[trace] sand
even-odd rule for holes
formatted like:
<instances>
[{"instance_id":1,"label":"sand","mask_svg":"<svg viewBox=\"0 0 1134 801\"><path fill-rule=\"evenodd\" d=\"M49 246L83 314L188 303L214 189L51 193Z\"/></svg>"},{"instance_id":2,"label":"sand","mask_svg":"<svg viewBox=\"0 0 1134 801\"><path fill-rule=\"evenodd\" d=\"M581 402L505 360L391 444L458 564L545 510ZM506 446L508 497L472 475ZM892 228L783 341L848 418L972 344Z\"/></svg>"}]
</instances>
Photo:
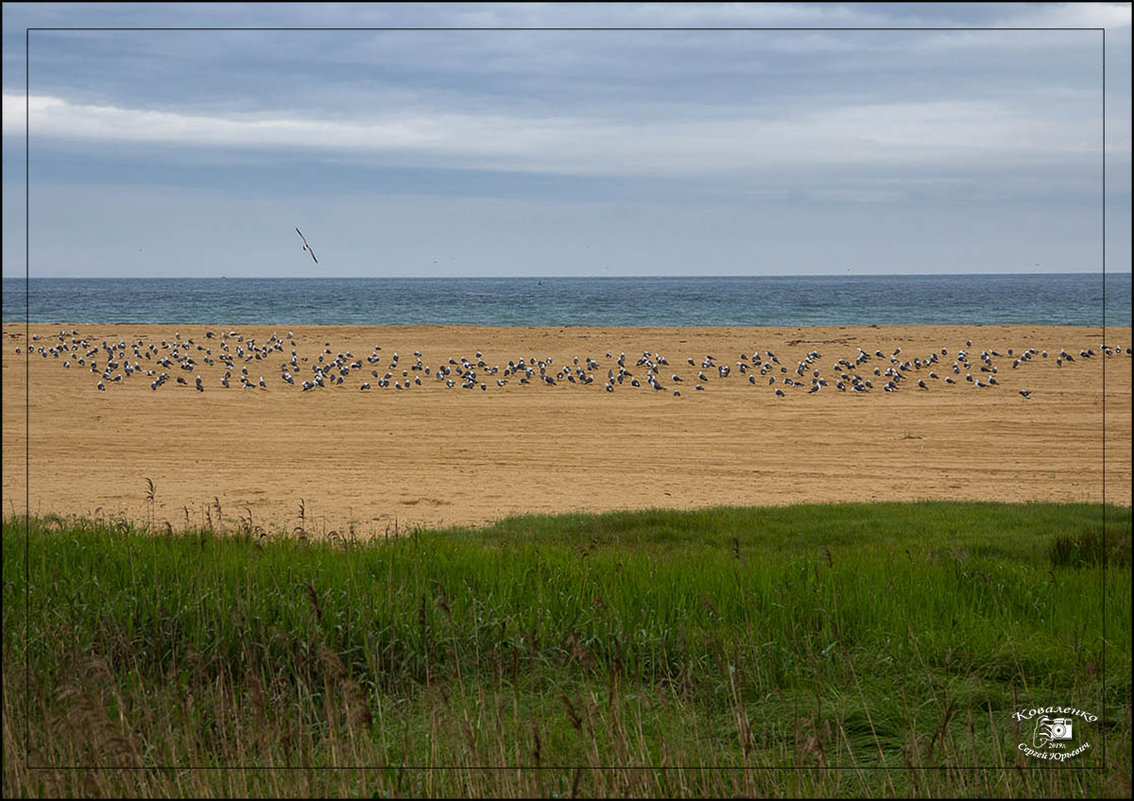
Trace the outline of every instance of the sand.
<instances>
[{"instance_id":1,"label":"sand","mask_svg":"<svg viewBox=\"0 0 1134 801\"><path fill-rule=\"evenodd\" d=\"M482 524L514 514L670 507L939 499L1101 502L1104 498L1103 395L1105 361L1105 501L1129 506L1131 501L1131 356L1103 356L1101 328L1022 326L947 326L704 328L555 328L164 325L31 325L35 349L58 345L60 330L98 347L104 340L153 343L193 340L218 352L221 332L235 331L259 344L291 332L299 355L313 360L327 348L364 360L380 344L379 376L396 350L407 370L417 349L430 368L461 356L504 368L510 360L551 357L554 369L589 356L599 362L594 384L521 385L513 375L503 388L480 370L486 389L449 388L416 370L424 385L359 391L363 379L375 383L367 363L339 386L303 392L278 377L292 347L248 366L253 383L264 375L268 389L221 388L222 364L170 371L170 381L154 392L145 373L96 389L99 378L69 356L26 356L25 324L3 325L3 500L5 512L120 517L180 528L218 517L229 530L243 517L270 530L349 531L363 537L420 526ZM796 387L777 398L762 375L754 387L738 369L739 356L772 350L790 371L813 350L820 353ZM620 352L640 381L647 371L634 362L646 351L669 360L658 375L666 390L603 385ZM873 367L885 370L896 347L901 361L949 350L935 366L912 370L897 392L884 392ZM859 349L886 354L857 368L876 387L868 394L836 391L836 359L855 360ZM978 389L950 370L958 349L968 350L974 378L987 378L977 354L995 349L998 386ZM1131 328L1107 328L1106 344L1130 347ZM1007 350L1047 349L1013 370ZM733 369L727 379L700 364L709 353ZM806 391L814 367L829 384L814 394ZM1061 348L1075 355L1075 363L1055 364ZM156 487L153 505L146 502L147 477ZM1099 354L1088 360L1077 355L1086 347ZM205 392L192 385L201 374Z\"/></svg>"}]
</instances>

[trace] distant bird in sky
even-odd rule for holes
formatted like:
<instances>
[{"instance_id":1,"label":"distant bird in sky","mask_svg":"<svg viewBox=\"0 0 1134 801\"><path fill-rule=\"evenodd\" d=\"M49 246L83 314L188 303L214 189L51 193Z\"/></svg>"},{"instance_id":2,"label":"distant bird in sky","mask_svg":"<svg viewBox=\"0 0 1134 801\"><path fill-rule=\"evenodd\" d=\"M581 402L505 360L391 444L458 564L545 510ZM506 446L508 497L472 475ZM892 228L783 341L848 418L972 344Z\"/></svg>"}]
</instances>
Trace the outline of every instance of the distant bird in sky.
<instances>
[{"instance_id":1,"label":"distant bird in sky","mask_svg":"<svg viewBox=\"0 0 1134 801\"><path fill-rule=\"evenodd\" d=\"M316 264L319 263L312 249L308 243L306 239L300 230L296 227L295 229L303 241L303 250L307 251L312 257Z\"/></svg>"}]
</instances>

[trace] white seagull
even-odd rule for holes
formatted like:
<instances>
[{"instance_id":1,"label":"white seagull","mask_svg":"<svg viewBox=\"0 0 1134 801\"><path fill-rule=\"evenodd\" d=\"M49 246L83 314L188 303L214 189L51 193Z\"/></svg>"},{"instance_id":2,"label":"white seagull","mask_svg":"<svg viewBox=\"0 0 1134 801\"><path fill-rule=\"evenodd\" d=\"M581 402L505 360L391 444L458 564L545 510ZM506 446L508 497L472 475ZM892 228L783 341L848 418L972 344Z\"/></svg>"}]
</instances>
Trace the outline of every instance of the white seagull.
<instances>
[{"instance_id":1,"label":"white seagull","mask_svg":"<svg viewBox=\"0 0 1134 801\"><path fill-rule=\"evenodd\" d=\"M305 238L301 231L297 227L295 229L300 236L303 241L303 250L307 251L312 257L316 264L318 261L312 249Z\"/></svg>"}]
</instances>

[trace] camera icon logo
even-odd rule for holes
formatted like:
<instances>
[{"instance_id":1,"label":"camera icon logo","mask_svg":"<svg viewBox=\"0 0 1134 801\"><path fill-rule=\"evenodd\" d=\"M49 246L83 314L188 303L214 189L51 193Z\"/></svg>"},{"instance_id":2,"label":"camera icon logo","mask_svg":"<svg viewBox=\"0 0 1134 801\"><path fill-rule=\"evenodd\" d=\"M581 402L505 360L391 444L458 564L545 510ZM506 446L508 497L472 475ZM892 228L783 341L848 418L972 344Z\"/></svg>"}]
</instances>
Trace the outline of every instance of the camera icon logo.
<instances>
[{"instance_id":1,"label":"camera icon logo","mask_svg":"<svg viewBox=\"0 0 1134 801\"><path fill-rule=\"evenodd\" d=\"M1069 718L1056 718L1051 721L1050 728L1050 736L1052 740L1068 740L1072 739L1072 720Z\"/></svg>"},{"instance_id":2,"label":"camera icon logo","mask_svg":"<svg viewBox=\"0 0 1134 801\"><path fill-rule=\"evenodd\" d=\"M1050 718L1046 716L1041 716L1037 720L1035 729L1033 733L1033 745L1038 748L1046 746L1053 741L1067 741L1073 739L1073 723L1071 718Z\"/></svg>"}]
</instances>

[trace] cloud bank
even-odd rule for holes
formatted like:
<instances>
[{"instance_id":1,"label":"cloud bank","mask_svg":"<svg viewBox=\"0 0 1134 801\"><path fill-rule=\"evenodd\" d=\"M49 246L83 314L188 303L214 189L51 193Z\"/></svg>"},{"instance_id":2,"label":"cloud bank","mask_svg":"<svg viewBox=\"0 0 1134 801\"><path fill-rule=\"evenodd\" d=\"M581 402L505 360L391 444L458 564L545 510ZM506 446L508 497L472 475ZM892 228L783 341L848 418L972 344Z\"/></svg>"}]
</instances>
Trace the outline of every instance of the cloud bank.
<instances>
[{"instance_id":1,"label":"cloud bank","mask_svg":"<svg viewBox=\"0 0 1134 801\"><path fill-rule=\"evenodd\" d=\"M849 105L778 118L713 119L696 116L660 121L568 116L536 117L490 113L474 114L416 108L348 120L254 114L190 114L126 107L75 103L58 97L35 95L29 101L32 138L193 147L344 152L405 163L420 161L434 166L552 172L568 174L681 175L804 165L844 164L919 165L1026 164L1040 160L1098 156L1101 146L1097 119L1041 119L991 102L965 101ZM23 136L24 97L3 95L4 136ZM1129 151L1129 136L1113 149Z\"/></svg>"}]
</instances>

